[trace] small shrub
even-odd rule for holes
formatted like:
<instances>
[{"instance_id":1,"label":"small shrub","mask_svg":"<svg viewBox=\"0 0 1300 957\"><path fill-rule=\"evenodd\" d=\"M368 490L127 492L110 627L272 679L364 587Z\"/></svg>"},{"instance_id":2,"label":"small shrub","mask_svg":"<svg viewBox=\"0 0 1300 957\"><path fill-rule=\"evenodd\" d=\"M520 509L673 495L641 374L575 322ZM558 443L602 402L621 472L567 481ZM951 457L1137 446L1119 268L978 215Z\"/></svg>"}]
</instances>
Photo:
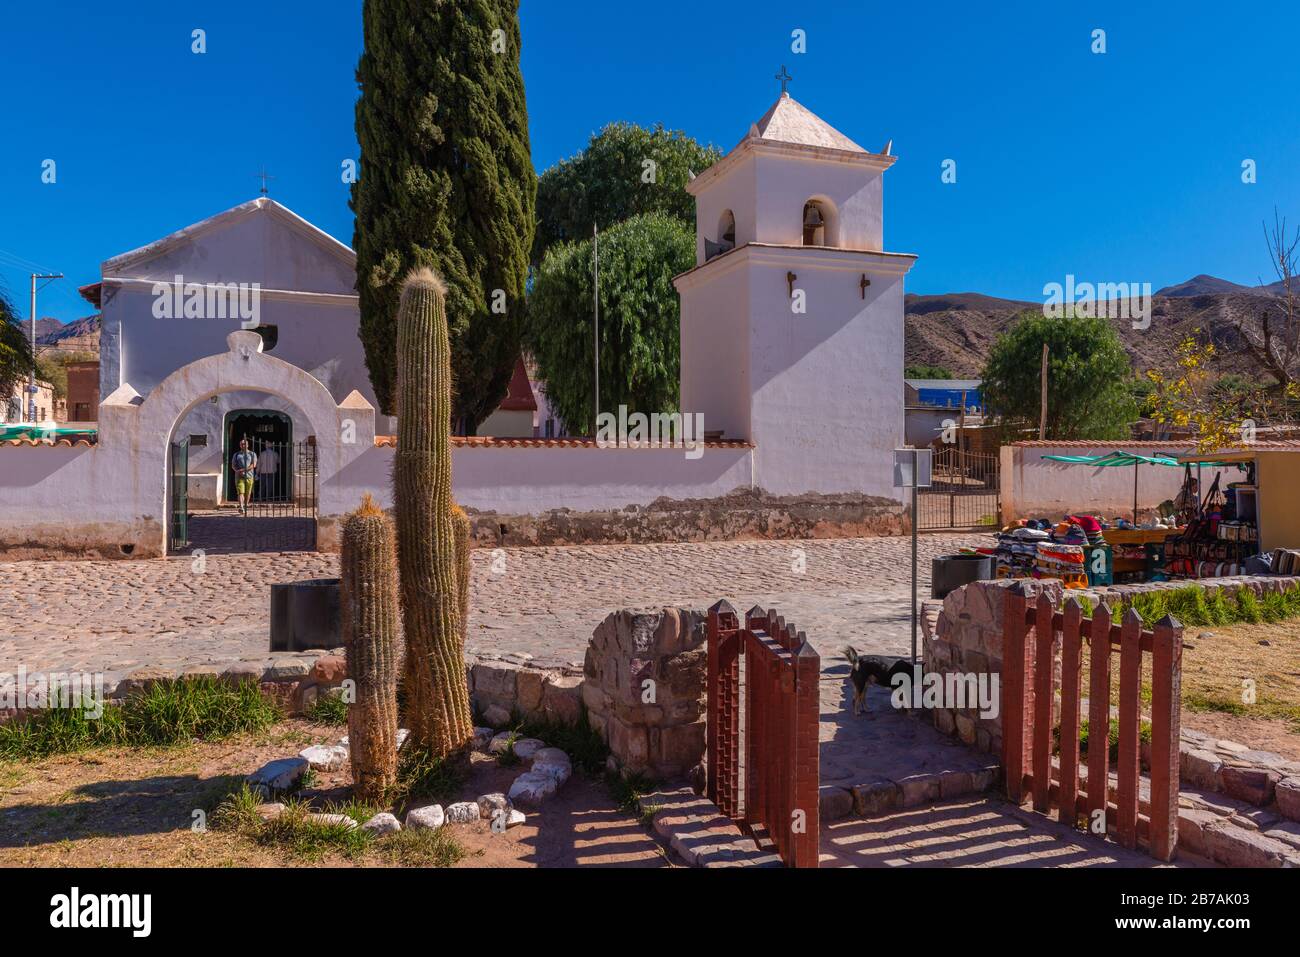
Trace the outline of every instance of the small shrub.
<instances>
[{"instance_id":1,"label":"small shrub","mask_svg":"<svg viewBox=\"0 0 1300 957\"><path fill-rule=\"evenodd\" d=\"M348 716L348 705L339 694L319 694L313 703L306 711L306 717L311 721L322 724L338 726L346 725Z\"/></svg>"},{"instance_id":2,"label":"small shrub","mask_svg":"<svg viewBox=\"0 0 1300 957\"><path fill-rule=\"evenodd\" d=\"M1253 590L1249 588L1239 588L1236 597L1236 613L1239 620L1250 623L1259 623L1263 621L1263 613L1258 598Z\"/></svg>"}]
</instances>

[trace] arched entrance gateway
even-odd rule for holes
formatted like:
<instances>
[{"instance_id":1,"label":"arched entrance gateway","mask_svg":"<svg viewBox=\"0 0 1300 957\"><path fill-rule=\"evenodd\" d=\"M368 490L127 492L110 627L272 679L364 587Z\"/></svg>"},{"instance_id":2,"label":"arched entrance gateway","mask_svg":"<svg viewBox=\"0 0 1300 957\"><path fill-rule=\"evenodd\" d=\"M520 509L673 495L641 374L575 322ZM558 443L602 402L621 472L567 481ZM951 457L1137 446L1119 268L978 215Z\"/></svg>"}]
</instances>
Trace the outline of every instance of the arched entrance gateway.
<instances>
[{"instance_id":1,"label":"arched entrance gateway","mask_svg":"<svg viewBox=\"0 0 1300 957\"><path fill-rule=\"evenodd\" d=\"M167 453L161 459L149 454L135 456L142 500L154 499L161 507L163 552L315 549L321 478L335 475L343 465L343 442L361 431L354 419L373 410L355 408L356 396L349 396L349 409L341 408L320 381L301 368L262 353L263 338L252 331L237 331L227 336L228 352L193 362L169 376L138 403L136 449L156 448ZM191 437L181 428L192 411L215 396L235 392L262 393L275 399L285 410L262 408L241 410L224 418L219 445L223 445L246 427L267 468L256 485L247 516L226 504L234 498L225 489L231 449L222 449L219 458L209 453L207 472L196 476L190 469ZM215 507L191 507L190 496L207 479L215 479ZM271 426L259 432L258 424Z\"/></svg>"}]
</instances>

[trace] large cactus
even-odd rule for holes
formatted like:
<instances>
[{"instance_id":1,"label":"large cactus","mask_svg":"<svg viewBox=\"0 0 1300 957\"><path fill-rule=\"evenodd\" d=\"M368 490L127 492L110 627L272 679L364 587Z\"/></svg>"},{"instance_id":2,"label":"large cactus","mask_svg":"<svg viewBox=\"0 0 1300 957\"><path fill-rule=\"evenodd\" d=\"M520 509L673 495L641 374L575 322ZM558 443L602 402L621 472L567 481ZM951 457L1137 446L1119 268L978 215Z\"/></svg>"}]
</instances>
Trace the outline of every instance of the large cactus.
<instances>
[{"instance_id":1,"label":"large cactus","mask_svg":"<svg viewBox=\"0 0 1300 957\"><path fill-rule=\"evenodd\" d=\"M445 287L432 271L418 268L407 277L402 291L398 319L398 442L394 474L398 551L407 659L404 673L411 745L443 758L464 747L472 739L473 729L464 659L464 623L468 601L468 535L468 521L458 522L451 489L450 431L452 400L449 335L445 311Z\"/></svg>"},{"instance_id":2,"label":"large cactus","mask_svg":"<svg viewBox=\"0 0 1300 957\"><path fill-rule=\"evenodd\" d=\"M342 630L349 677L355 682L356 698L348 712L350 754L356 798L365 802L380 802L396 782L398 717L397 704L397 676L400 653L398 642L398 605L394 534L390 520L367 493L360 507L345 518L342 525L341 566Z\"/></svg>"}]
</instances>

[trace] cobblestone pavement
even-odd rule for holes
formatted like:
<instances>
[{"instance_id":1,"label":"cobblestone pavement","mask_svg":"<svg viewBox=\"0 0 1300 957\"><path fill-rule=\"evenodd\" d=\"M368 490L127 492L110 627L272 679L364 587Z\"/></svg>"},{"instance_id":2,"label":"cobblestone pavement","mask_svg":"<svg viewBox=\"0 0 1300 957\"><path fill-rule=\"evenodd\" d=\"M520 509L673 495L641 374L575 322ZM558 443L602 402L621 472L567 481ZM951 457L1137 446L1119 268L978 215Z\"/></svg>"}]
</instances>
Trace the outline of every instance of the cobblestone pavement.
<instances>
[{"instance_id":1,"label":"cobblestone pavement","mask_svg":"<svg viewBox=\"0 0 1300 957\"><path fill-rule=\"evenodd\" d=\"M540 665L580 664L593 627L609 612L626 606L677 605L702 608L724 596L742 611L755 603L776 607L808 635L825 660L835 657L849 641L864 651L904 653L909 645L910 538L855 539L519 548L475 551L468 654L528 654ZM139 561L0 562L0 671L80 670L118 676L145 666L178 668L267 657L270 583L337 576L337 556L301 552ZM928 596L930 558L982 540L979 535L927 535L920 537L920 594Z\"/></svg>"},{"instance_id":2,"label":"cobblestone pavement","mask_svg":"<svg viewBox=\"0 0 1300 957\"><path fill-rule=\"evenodd\" d=\"M822 827L820 867L1126 867L1187 866L1185 862L1164 866L1149 856L1072 830L1050 819L994 797L970 797L892 812L872 819L853 818Z\"/></svg>"}]
</instances>

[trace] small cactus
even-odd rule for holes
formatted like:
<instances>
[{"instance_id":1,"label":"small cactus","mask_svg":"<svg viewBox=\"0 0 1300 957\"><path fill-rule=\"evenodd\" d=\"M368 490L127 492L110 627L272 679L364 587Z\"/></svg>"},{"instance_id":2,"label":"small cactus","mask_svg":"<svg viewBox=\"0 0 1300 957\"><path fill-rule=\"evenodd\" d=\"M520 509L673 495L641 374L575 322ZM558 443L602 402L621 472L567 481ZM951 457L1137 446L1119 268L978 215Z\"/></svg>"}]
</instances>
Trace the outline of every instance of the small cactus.
<instances>
[{"instance_id":1,"label":"small cactus","mask_svg":"<svg viewBox=\"0 0 1300 957\"><path fill-rule=\"evenodd\" d=\"M348 675L355 683L356 698L348 710L349 749L356 798L364 802L380 802L396 783L398 716L396 691L400 649L398 643L398 599L393 528L388 518L367 493L358 509L345 517L342 526L341 561L341 595L342 629Z\"/></svg>"},{"instance_id":2,"label":"small cactus","mask_svg":"<svg viewBox=\"0 0 1300 957\"><path fill-rule=\"evenodd\" d=\"M465 748L474 736L464 656L464 632L468 603L468 520L453 503L450 440L452 400L450 349L443 283L428 269L416 269L407 277L402 291L398 317L397 370L398 440L394 471L398 555L406 649L405 683L412 745L438 759Z\"/></svg>"}]
</instances>

